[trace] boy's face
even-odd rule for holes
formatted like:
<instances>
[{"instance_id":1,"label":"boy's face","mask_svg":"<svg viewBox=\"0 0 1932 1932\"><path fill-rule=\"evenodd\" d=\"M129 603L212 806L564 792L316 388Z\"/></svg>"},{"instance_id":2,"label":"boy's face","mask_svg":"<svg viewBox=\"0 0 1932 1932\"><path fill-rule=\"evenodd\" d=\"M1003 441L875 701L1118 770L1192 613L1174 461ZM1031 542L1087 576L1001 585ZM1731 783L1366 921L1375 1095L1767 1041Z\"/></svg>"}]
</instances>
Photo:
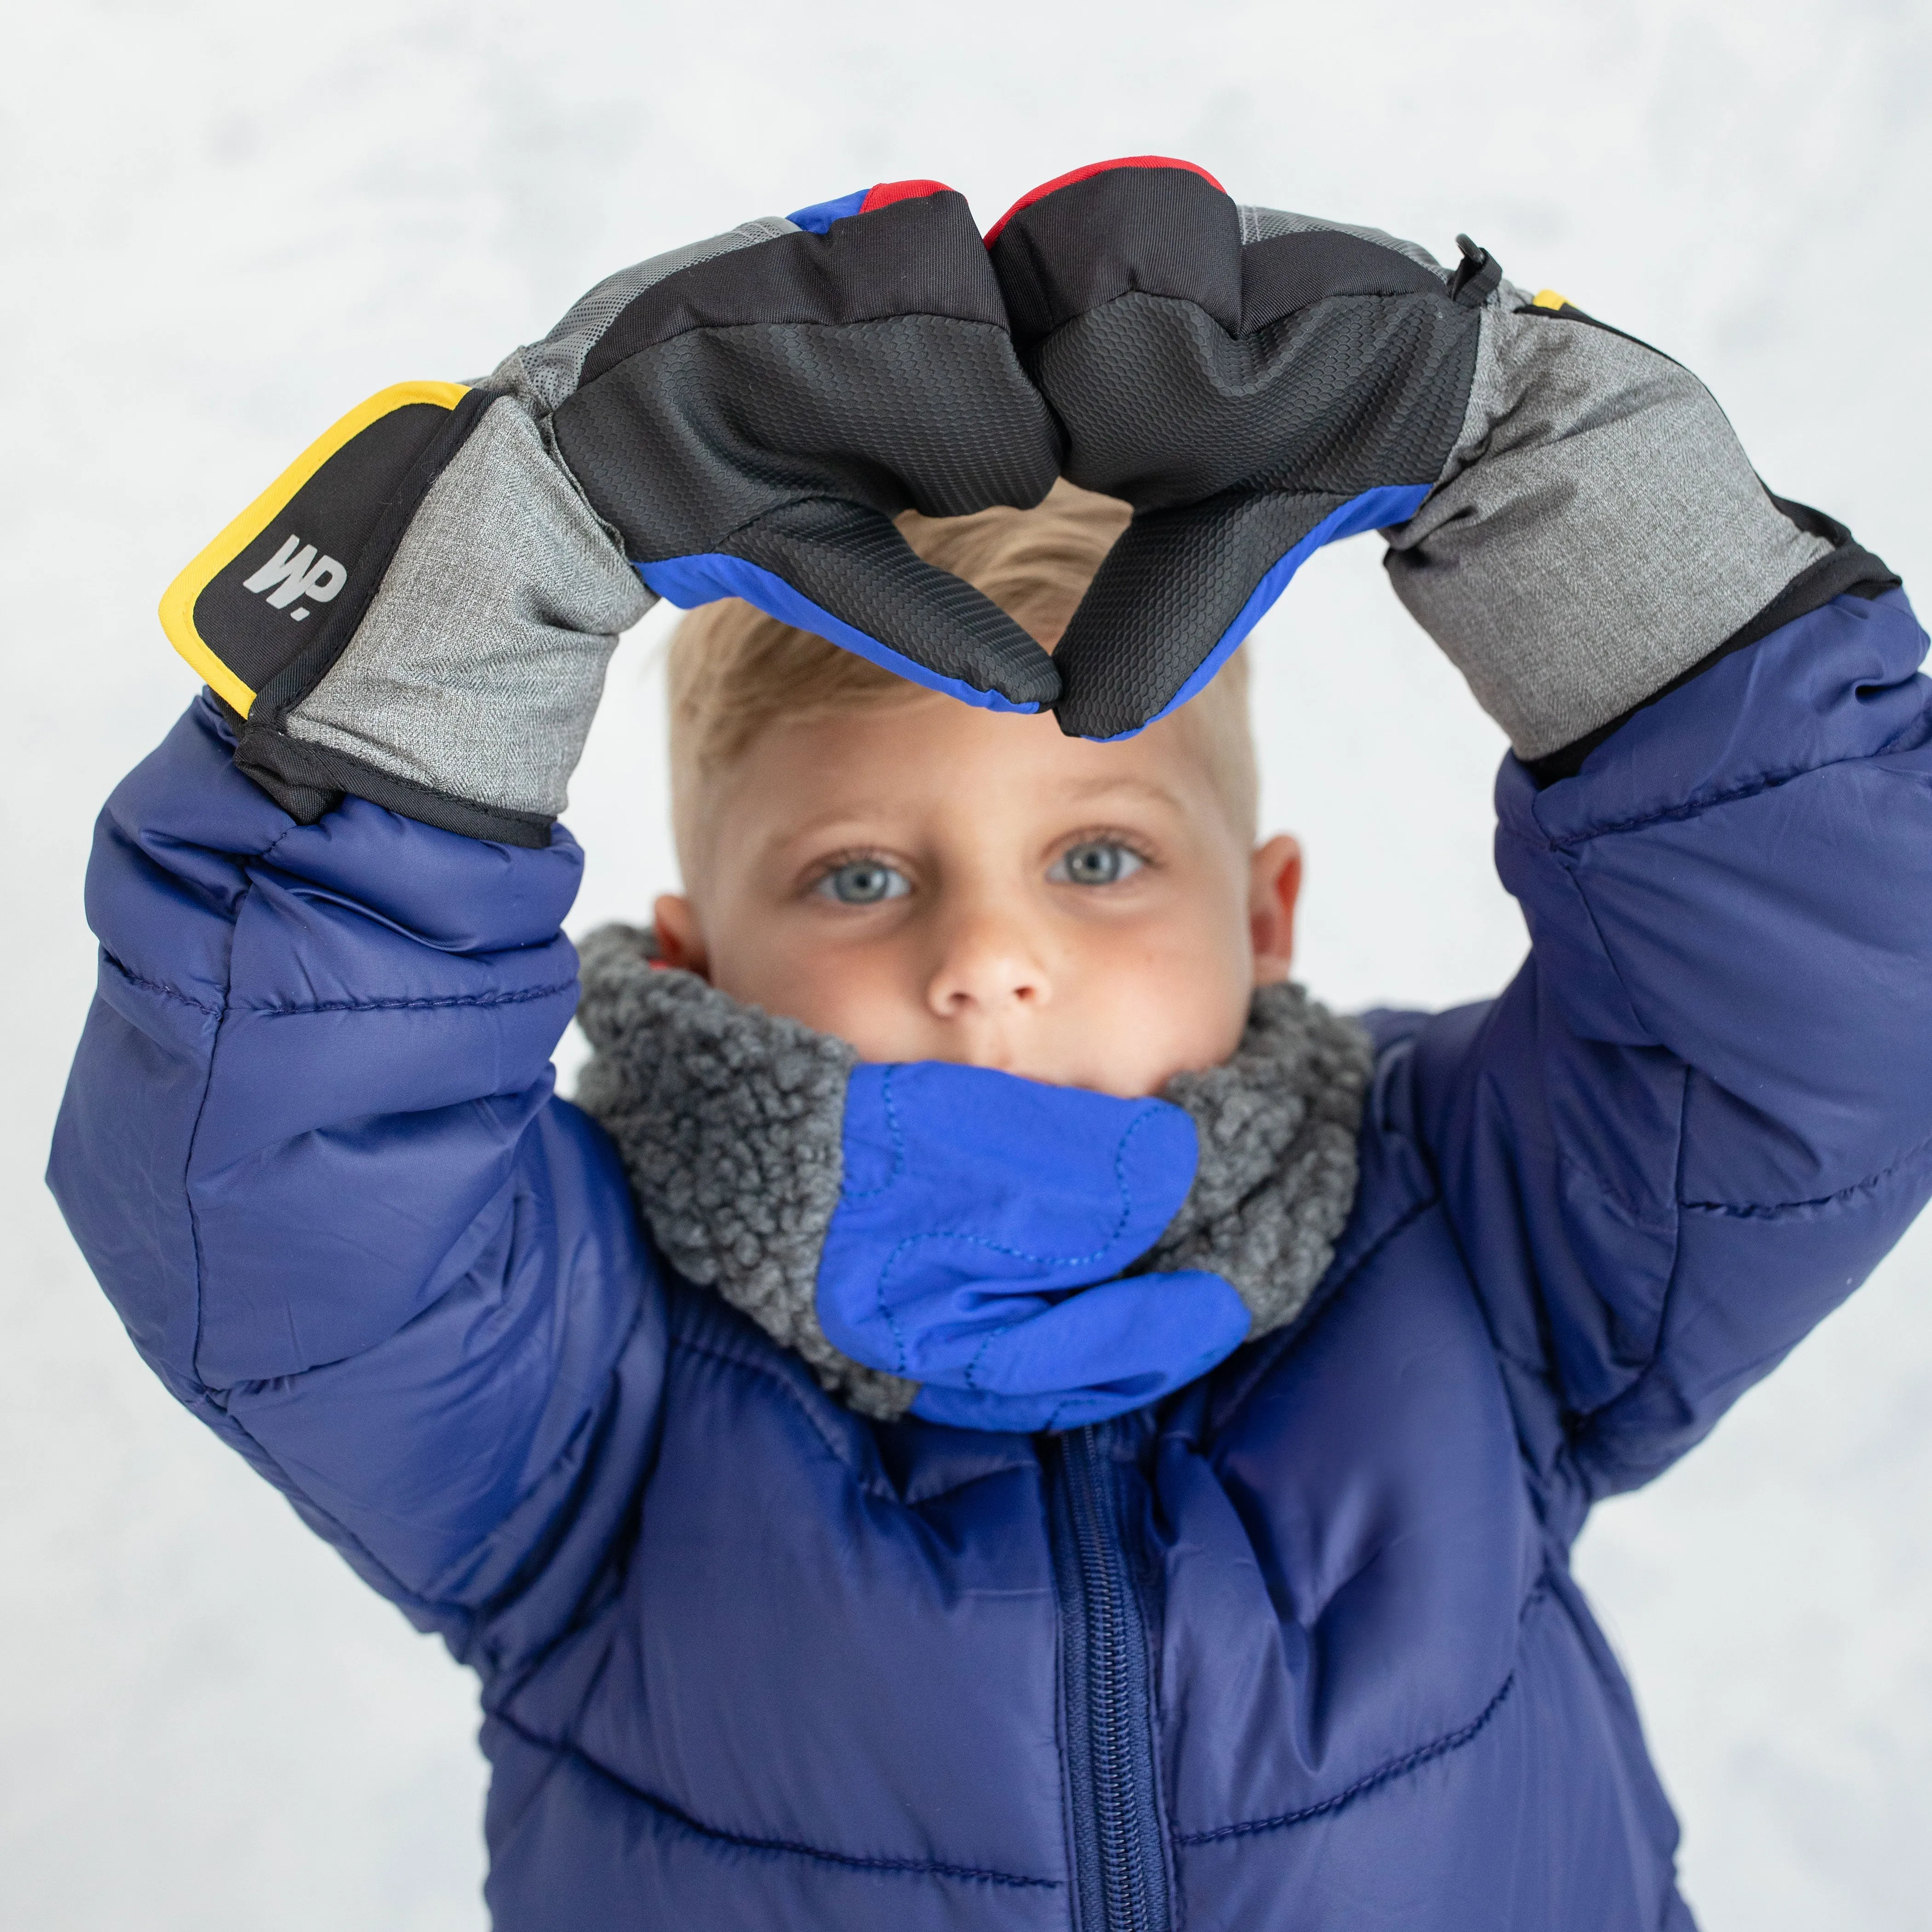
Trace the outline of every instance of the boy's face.
<instances>
[{"instance_id":1,"label":"boy's face","mask_svg":"<svg viewBox=\"0 0 1932 1932\"><path fill-rule=\"evenodd\" d=\"M1208 773L1206 734L1180 714L1123 743L1102 745L1064 737L1052 717L991 714L940 697L772 729L718 784L700 871L689 895L658 902L656 927L668 961L699 971L734 998L843 1039L868 1061L946 1060L1130 1097L1155 1094L1174 1074L1224 1060L1239 1041L1253 987L1287 976L1300 860L1294 842L1282 837L1251 853Z\"/></svg>"}]
</instances>

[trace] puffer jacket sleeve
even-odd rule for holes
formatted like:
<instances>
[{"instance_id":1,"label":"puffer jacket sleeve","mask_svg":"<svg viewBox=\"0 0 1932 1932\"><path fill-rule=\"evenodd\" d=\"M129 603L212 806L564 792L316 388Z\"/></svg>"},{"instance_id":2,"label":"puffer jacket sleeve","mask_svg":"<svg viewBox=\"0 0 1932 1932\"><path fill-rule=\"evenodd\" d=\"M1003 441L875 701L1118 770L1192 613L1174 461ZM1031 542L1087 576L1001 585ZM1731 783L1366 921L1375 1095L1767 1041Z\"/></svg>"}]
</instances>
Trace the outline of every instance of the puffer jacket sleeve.
<instances>
[{"instance_id":1,"label":"puffer jacket sleeve","mask_svg":"<svg viewBox=\"0 0 1932 1932\"><path fill-rule=\"evenodd\" d=\"M1392 1052L1383 1104L1411 1118L1486 1309L1530 1463L1570 1532L1593 1498L1644 1482L1701 1438L1730 1404L1866 1276L1932 1195L1932 689L1917 670L1928 641L1900 591L1841 596L1711 666L1628 720L1570 776L1543 786L1513 757L1498 778L1498 864L1530 928L1532 956L1500 1000L1434 1018Z\"/></svg>"},{"instance_id":2,"label":"puffer jacket sleeve","mask_svg":"<svg viewBox=\"0 0 1932 1932\"><path fill-rule=\"evenodd\" d=\"M580 877L580 851L560 829L547 850L525 851L456 836L352 799L312 826L298 825L232 767L232 736L205 695L116 792L100 818L88 883L89 920L102 943L99 985L58 1124L49 1178L73 1232L142 1353L172 1391L267 1476L370 1582L485 1670L533 1652L564 1628L606 1576L653 1439L663 1357L661 1297L613 1152L599 1130L553 1094L550 1055L576 1004L575 954L559 928Z\"/></svg>"}]
</instances>

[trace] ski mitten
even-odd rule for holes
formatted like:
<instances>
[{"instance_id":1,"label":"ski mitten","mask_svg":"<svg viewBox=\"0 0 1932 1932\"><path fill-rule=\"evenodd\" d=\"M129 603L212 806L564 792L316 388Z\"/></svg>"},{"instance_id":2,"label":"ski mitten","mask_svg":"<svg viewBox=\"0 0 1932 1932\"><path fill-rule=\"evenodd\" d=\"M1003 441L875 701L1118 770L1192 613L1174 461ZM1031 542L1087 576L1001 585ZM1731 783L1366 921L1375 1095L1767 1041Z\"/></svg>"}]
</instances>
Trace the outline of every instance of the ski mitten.
<instances>
[{"instance_id":1,"label":"ski mitten","mask_svg":"<svg viewBox=\"0 0 1932 1932\"><path fill-rule=\"evenodd\" d=\"M1840 594L1897 580L1828 518L1768 495L1709 392L1676 362L1547 292L1526 296L1467 238L1453 273L1418 247L1371 230L1236 204L1202 170L1147 156L1078 170L1024 196L988 238L1017 344L1066 435L1066 475L1132 504L1135 518L1102 566L1056 651L1062 728L1094 739L1130 736L1204 687L1317 548L1370 528L1384 531L1394 586L1527 761L1587 744L1709 658Z\"/></svg>"},{"instance_id":2,"label":"ski mitten","mask_svg":"<svg viewBox=\"0 0 1932 1932\"><path fill-rule=\"evenodd\" d=\"M660 596L685 607L735 595L916 680L980 705L1032 712L1052 703L1060 687L1051 657L981 593L916 557L890 520L908 506L934 516L1038 502L1058 473L1052 418L1016 360L985 248L963 197L934 182L897 182L740 228L628 268L592 289L550 333L474 385L415 382L381 392L336 424L181 574L161 604L167 634L239 721L236 763L300 820L310 823L350 794L450 830L524 846L547 845L595 710L614 642Z\"/></svg>"}]
</instances>

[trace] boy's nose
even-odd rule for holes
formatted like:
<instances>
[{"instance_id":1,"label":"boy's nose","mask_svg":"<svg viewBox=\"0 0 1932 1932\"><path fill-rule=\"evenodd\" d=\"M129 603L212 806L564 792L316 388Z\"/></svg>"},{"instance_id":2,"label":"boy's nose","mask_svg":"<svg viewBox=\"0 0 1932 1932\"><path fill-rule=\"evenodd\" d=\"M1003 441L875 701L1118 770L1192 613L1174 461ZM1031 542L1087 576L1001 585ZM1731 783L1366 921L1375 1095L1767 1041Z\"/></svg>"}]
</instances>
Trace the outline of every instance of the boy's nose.
<instances>
[{"instance_id":1,"label":"boy's nose","mask_svg":"<svg viewBox=\"0 0 1932 1932\"><path fill-rule=\"evenodd\" d=\"M1024 921L996 908L982 908L956 918L946 933L940 962L928 983L927 999L929 1009L939 1018L956 1020L1000 1016L1046 1004L1051 999L1052 988L1037 946L1032 944Z\"/></svg>"}]
</instances>

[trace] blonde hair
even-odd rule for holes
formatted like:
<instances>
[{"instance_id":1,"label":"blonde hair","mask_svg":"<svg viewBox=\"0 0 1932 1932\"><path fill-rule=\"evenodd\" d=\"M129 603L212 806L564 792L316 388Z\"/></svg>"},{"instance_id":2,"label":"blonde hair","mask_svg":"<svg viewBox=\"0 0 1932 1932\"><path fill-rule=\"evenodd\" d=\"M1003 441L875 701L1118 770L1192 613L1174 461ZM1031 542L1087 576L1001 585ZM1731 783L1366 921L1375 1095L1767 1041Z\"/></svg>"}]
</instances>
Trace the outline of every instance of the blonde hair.
<instances>
[{"instance_id":1,"label":"blonde hair","mask_svg":"<svg viewBox=\"0 0 1932 1932\"><path fill-rule=\"evenodd\" d=\"M771 728L927 699L928 691L809 632L777 620L740 599L725 599L698 608L679 624L668 651L669 742L674 834L686 884L689 886L716 785ZM970 583L1048 647L1058 638L1108 550L1130 519L1127 505L1060 481L1034 509L996 508L963 517L932 519L908 510L896 520L899 531L922 559ZM1211 771L1238 831L1252 837L1259 786L1248 716L1246 652L1237 650L1210 684L1178 714L1203 734Z\"/></svg>"}]
</instances>

